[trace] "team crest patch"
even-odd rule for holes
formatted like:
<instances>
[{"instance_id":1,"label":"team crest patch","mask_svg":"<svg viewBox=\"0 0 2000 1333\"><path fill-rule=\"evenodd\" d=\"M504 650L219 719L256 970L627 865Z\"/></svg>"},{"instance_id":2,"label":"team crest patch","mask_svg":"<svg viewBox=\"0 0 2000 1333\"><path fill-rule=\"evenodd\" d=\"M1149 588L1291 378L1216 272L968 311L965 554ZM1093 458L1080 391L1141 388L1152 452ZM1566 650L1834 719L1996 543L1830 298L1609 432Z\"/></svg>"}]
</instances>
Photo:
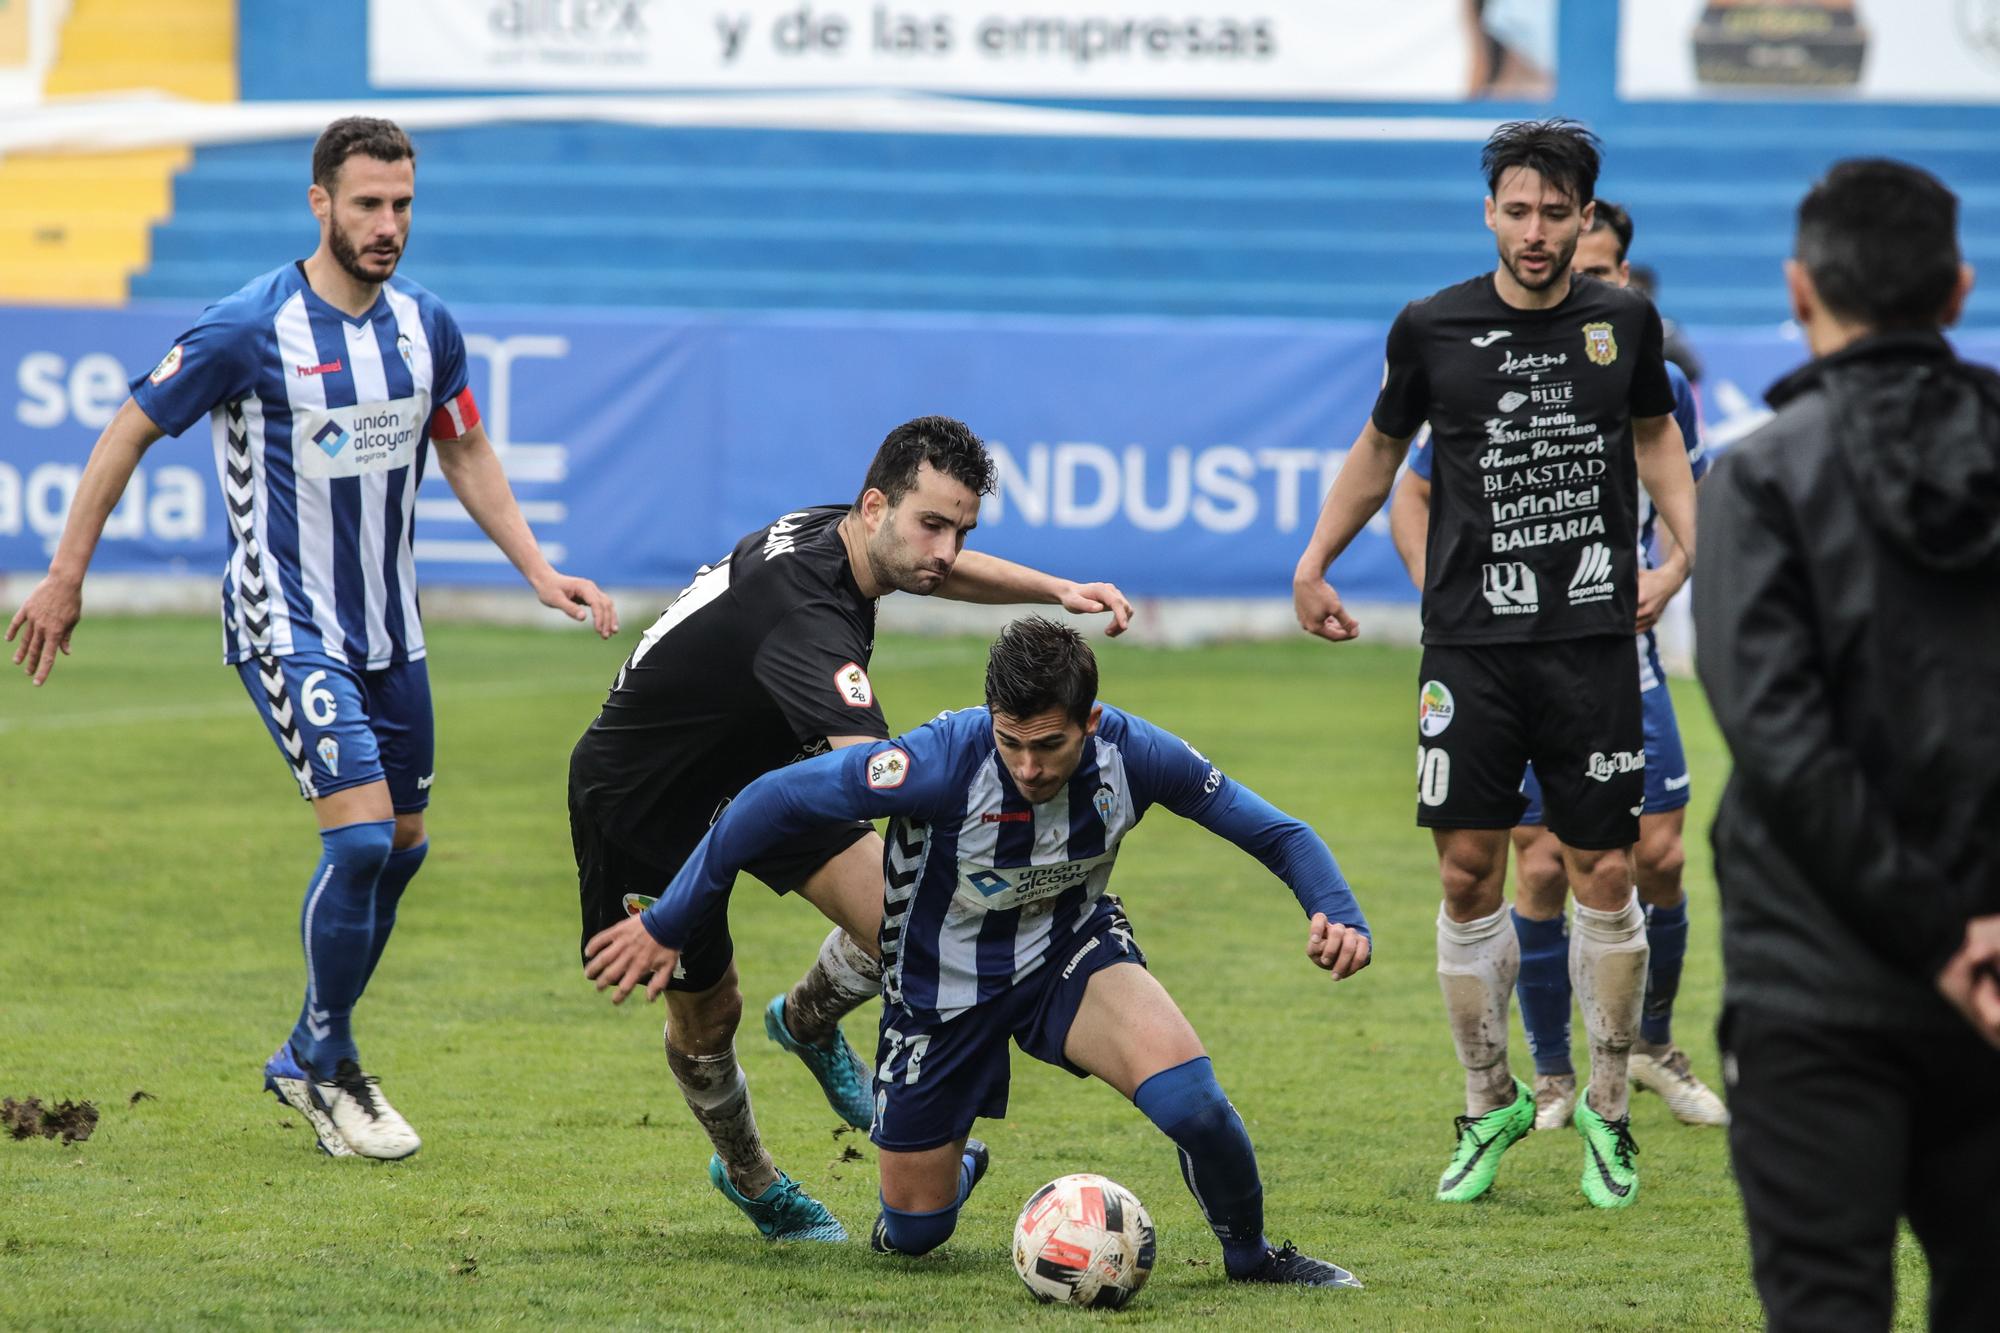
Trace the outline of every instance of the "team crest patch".
<instances>
[{"instance_id":1,"label":"team crest patch","mask_svg":"<svg viewBox=\"0 0 2000 1333\"><path fill-rule=\"evenodd\" d=\"M182 366L184 351L183 345L176 343L149 374L148 379L151 384L157 385L172 377Z\"/></svg>"},{"instance_id":2,"label":"team crest patch","mask_svg":"<svg viewBox=\"0 0 2000 1333\"><path fill-rule=\"evenodd\" d=\"M1454 715L1454 702L1450 690L1441 681L1432 680L1424 682L1420 692L1419 715L1420 732L1426 737L1434 737L1442 733L1449 725Z\"/></svg>"},{"instance_id":3,"label":"team crest patch","mask_svg":"<svg viewBox=\"0 0 2000 1333\"><path fill-rule=\"evenodd\" d=\"M643 914L645 910L652 906L656 899L646 895L635 893L628 893L623 896L623 907L627 916L638 916Z\"/></svg>"},{"instance_id":4,"label":"team crest patch","mask_svg":"<svg viewBox=\"0 0 2000 1333\"><path fill-rule=\"evenodd\" d=\"M1601 366L1611 365L1617 359L1618 351L1612 324L1608 322L1596 322L1583 325L1582 330L1585 340L1585 349L1587 357L1592 363Z\"/></svg>"},{"instance_id":5,"label":"team crest patch","mask_svg":"<svg viewBox=\"0 0 2000 1333\"><path fill-rule=\"evenodd\" d=\"M331 735L321 737L316 748L318 756L333 777L339 777L339 747L336 739Z\"/></svg>"},{"instance_id":6,"label":"team crest patch","mask_svg":"<svg viewBox=\"0 0 2000 1333\"><path fill-rule=\"evenodd\" d=\"M856 662L847 662L836 672L834 683L843 703L850 707L863 708L871 706L873 702L872 685L864 669Z\"/></svg>"},{"instance_id":7,"label":"team crest patch","mask_svg":"<svg viewBox=\"0 0 2000 1333\"><path fill-rule=\"evenodd\" d=\"M1108 827L1112 821L1112 817L1116 802L1116 794L1109 785L1100 785L1093 796L1093 805L1101 822Z\"/></svg>"},{"instance_id":8,"label":"team crest patch","mask_svg":"<svg viewBox=\"0 0 2000 1333\"><path fill-rule=\"evenodd\" d=\"M396 342L397 350L406 367L413 370L413 341L407 333L399 333Z\"/></svg>"},{"instance_id":9,"label":"team crest patch","mask_svg":"<svg viewBox=\"0 0 2000 1333\"><path fill-rule=\"evenodd\" d=\"M867 773L867 783L870 788L878 790L899 788L906 779L910 763L908 755L899 748L889 748L870 757Z\"/></svg>"}]
</instances>

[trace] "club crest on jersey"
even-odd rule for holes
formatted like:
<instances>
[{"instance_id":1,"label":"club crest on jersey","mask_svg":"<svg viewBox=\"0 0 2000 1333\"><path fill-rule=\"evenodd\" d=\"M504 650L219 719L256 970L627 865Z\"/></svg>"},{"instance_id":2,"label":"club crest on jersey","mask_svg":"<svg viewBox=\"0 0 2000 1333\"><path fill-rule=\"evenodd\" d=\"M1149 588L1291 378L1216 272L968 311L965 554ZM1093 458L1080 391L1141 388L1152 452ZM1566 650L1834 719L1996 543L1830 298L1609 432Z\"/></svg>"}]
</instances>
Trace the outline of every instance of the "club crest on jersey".
<instances>
[{"instance_id":1,"label":"club crest on jersey","mask_svg":"<svg viewBox=\"0 0 2000 1333\"><path fill-rule=\"evenodd\" d=\"M316 746L317 755L332 776L339 777L339 746L337 740L331 735L321 737Z\"/></svg>"},{"instance_id":2,"label":"club crest on jersey","mask_svg":"<svg viewBox=\"0 0 2000 1333\"><path fill-rule=\"evenodd\" d=\"M1608 322L1585 323L1582 327L1587 358L1595 365L1608 366L1617 360L1618 350L1612 324Z\"/></svg>"},{"instance_id":3,"label":"club crest on jersey","mask_svg":"<svg viewBox=\"0 0 2000 1333\"><path fill-rule=\"evenodd\" d=\"M1091 800L1101 822L1108 828L1112 821L1112 817L1116 802L1116 794L1109 785L1100 783Z\"/></svg>"},{"instance_id":4,"label":"club crest on jersey","mask_svg":"<svg viewBox=\"0 0 2000 1333\"><path fill-rule=\"evenodd\" d=\"M1441 681L1429 680L1424 683L1420 691L1419 718L1420 732L1426 737L1434 737L1440 734L1448 727L1454 716L1454 702L1450 690Z\"/></svg>"},{"instance_id":5,"label":"club crest on jersey","mask_svg":"<svg viewBox=\"0 0 2000 1333\"><path fill-rule=\"evenodd\" d=\"M835 687L843 703L852 708L866 708L873 704L872 686L864 669L856 662L848 662L839 668L834 677Z\"/></svg>"},{"instance_id":6,"label":"club crest on jersey","mask_svg":"<svg viewBox=\"0 0 2000 1333\"><path fill-rule=\"evenodd\" d=\"M396 342L397 351L407 368L413 370L413 341L407 333L399 333Z\"/></svg>"},{"instance_id":7,"label":"club crest on jersey","mask_svg":"<svg viewBox=\"0 0 2000 1333\"><path fill-rule=\"evenodd\" d=\"M637 893L626 893L623 897L623 908L627 916L638 916L654 904L656 898Z\"/></svg>"},{"instance_id":8,"label":"club crest on jersey","mask_svg":"<svg viewBox=\"0 0 2000 1333\"><path fill-rule=\"evenodd\" d=\"M907 777L910 762L907 754L899 748L892 748L878 753L870 758L867 773L867 784L871 789L886 790L900 787Z\"/></svg>"},{"instance_id":9,"label":"club crest on jersey","mask_svg":"<svg viewBox=\"0 0 2000 1333\"><path fill-rule=\"evenodd\" d=\"M183 361L184 349L182 344L175 344L149 374L148 379L151 384L157 385L172 377L180 368Z\"/></svg>"}]
</instances>

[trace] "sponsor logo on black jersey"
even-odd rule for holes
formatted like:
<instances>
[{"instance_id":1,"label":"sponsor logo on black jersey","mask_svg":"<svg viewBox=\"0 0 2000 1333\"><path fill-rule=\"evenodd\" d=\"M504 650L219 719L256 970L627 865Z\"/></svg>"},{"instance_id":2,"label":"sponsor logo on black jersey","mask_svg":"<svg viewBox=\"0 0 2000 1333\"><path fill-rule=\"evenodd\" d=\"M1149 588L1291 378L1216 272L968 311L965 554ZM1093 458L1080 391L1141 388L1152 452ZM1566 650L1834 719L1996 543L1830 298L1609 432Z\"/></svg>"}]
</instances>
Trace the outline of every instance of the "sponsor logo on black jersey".
<instances>
[{"instance_id":1,"label":"sponsor logo on black jersey","mask_svg":"<svg viewBox=\"0 0 2000 1333\"><path fill-rule=\"evenodd\" d=\"M1568 600L1573 606L1608 599L1613 595L1612 560L1610 549L1605 543L1591 543L1581 551L1577 567L1568 586Z\"/></svg>"},{"instance_id":2,"label":"sponsor logo on black jersey","mask_svg":"<svg viewBox=\"0 0 2000 1333\"><path fill-rule=\"evenodd\" d=\"M1494 562L1483 565L1483 594L1494 615L1532 614L1539 610L1538 585L1534 571L1526 564L1519 562Z\"/></svg>"}]
</instances>

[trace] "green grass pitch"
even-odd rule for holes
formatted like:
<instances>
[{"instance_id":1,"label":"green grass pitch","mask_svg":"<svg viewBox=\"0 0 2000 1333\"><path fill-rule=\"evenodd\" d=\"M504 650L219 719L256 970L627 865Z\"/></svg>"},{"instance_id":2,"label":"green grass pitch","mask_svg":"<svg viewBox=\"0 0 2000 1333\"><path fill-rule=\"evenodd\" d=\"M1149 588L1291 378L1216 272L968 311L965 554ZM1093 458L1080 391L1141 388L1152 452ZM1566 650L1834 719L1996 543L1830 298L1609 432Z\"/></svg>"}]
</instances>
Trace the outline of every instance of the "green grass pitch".
<instances>
[{"instance_id":1,"label":"green grass pitch","mask_svg":"<svg viewBox=\"0 0 2000 1333\"><path fill-rule=\"evenodd\" d=\"M1462 1093L1432 969L1437 891L1429 839L1412 825L1414 652L1301 641L1170 652L1099 642L1107 698L1185 735L1227 771L1322 830L1376 929L1376 964L1337 986L1304 961L1304 921L1288 892L1236 849L1159 810L1127 845L1116 882L1154 967L1200 1031L1259 1148L1270 1234L1351 1267L1369 1286L1359 1294L1231 1289L1166 1141L1112 1091L1015 1057L1012 1115L981 1127L995 1164L941 1258L885 1261L860 1245L767 1247L706 1183L707 1146L681 1104L659 1053L661 1009L610 1005L581 978L564 793L567 754L626 649L575 634L439 625L431 658L440 737L429 856L356 1027L368 1063L427 1144L398 1165L324 1159L297 1118L259 1090L260 1065L294 1018L302 982L296 915L317 850L310 818L204 620L88 621L45 689L0 682L0 1096L92 1099L104 1116L88 1143L0 1139L0 1319L12 1327L242 1326L1057 1327L1094 1316L1033 1305L1007 1262L1012 1218L1031 1189L1065 1171L1098 1170L1138 1192L1160 1228L1159 1267L1122 1324L1272 1329L1328 1320L1370 1328L1709 1328L1759 1325L1723 1134L1676 1126L1655 1097L1634 1095L1642 1199L1612 1216L1584 1204L1575 1134L1535 1134L1511 1151L1490 1196L1469 1207L1432 1202ZM808 964L827 926L813 911L745 880L732 913L749 1014L738 1047L775 1158L863 1236L876 1210L873 1148L843 1134L801 1067L763 1040L755 1008ZM1693 931L1676 1033L1712 1082L1719 975L1716 898L1705 836L1725 761L1697 690L1675 685L1696 782L1689 841ZM873 678L897 727L979 699L983 643L889 638L880 645ZM1921 1264L1904 1237L1902 1322L1921 1321ZM873 1005L847 1025L857 1047L873 1050Z\"/></svg>"}]
</instances>

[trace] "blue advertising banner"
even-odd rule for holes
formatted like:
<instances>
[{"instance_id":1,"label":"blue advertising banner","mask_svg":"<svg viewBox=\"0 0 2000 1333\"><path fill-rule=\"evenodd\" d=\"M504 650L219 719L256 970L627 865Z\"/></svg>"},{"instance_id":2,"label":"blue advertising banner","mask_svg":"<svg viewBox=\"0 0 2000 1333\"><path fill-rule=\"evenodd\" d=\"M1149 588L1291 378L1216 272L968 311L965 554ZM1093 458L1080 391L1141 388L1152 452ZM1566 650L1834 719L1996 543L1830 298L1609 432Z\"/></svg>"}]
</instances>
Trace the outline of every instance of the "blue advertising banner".
<instances>
[{"instance_id":1,"label":"blue advertising banner","mask_svg":"<svg viewBox=\"0 0 2000 1333\"><path fill-rule=\"evenodd\" d=\"M794 507L851 499L875 445L895 423L931 412L961 417L990 442L1000 466L1000 488L982 507L979 547L1059 572L1115 580L1134 596L1282 598L1321 499L1374 400L1384 329L1362 324L834 315L721 315L482 308L462 310L475 392L531 526L557 563L607 584L675 588L747 531ZM197 312L190 309L85 310L0 308L0 368L10 368L0 422L0 570L29 573L45 567L91 444L126 396L126 381L150 368ZM94 570L220 575L226 536L207 425L151 449L107 527ZM1805 357L1802 345L1775 330L1711 329L1695 335L1709 371L1702 388L1712 437L1725 444L1760 420L1762 389ZM433 471L417 502L417 558L428 584L492 584L515 578ZM1336 566L1335 581L1354 602L1414 601L1380 517ZM1964 339L1967 355L2000 360L2000 334Z\"/></svg>"}]
</instances>

